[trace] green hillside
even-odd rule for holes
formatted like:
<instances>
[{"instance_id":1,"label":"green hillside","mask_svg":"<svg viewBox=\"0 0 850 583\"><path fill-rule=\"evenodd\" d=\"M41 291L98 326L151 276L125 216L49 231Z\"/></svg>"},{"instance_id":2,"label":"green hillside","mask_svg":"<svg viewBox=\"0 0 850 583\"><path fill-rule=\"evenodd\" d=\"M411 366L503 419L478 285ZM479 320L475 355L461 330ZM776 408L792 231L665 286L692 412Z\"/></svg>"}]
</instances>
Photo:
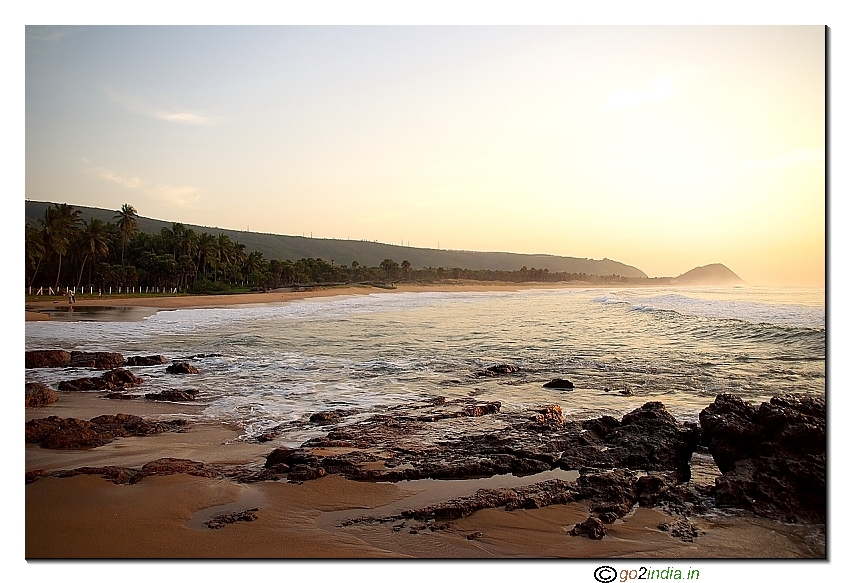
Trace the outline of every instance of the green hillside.
<instances>
[{"instance_id":1,"label":"green hillside","mask_svg":"<svg viewBox=\"0 0 850 583\"><path fill-rule=\"evenodd\" d=\"M188 224L184 225L198 233L206 232L215 235L222 233L245 245L248 251L260 251L267 260L274 259L296 261L303 258L320 258L340 264L350 265L353 260L363 265L377 266L387 258L399 263L407 259L415 269L431 267L501 270L512 271L525 267L539 269L547 269L552 272L585 273L591 275L614 275L645 278L646 274L637 268L609 259L596 260L540 254L536 255L499 252L483 252L427 249L372 242L335 239L325 239L232 230ZM73 205L80 211L83 219L98 218L106 222L114 222L115 210L111 210ZM158 233L165 227L170 227L173 223L139 216L138 229L149 234ZM25 201L26 220L30 222L44 216L46 207L54 203L33 201Z\"/></svg>"}]
</instances>

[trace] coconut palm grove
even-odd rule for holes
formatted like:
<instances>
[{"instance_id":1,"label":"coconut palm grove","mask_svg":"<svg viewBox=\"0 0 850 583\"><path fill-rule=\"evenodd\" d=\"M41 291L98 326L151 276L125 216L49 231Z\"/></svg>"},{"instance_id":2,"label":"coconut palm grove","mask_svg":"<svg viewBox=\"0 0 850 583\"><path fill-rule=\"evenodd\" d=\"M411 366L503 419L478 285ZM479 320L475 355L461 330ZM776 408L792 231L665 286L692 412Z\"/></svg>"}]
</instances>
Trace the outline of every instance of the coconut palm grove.
<instances>
[{"instance_id":1,"label":"coconut palm grove","mask_svg":"<svg viewBox=\"0 0 850 583\"><path fill-rule=\"evenodd\" d=\"M137 225L138 212L131 204L123 204L110 222L94 217L84 221L81 211L66 203L52 203L45 208L44 216L26 223L26 287L29 294L60 294L72 289L77 293L233 293L282 287L359 283L384 284L403 282L430 283L452 280L527 282L584 281L596 283L628 282L637 283L660 282L663 278L633 278L620 276L565 272L523 267L517 270L465 269L454 267L428 267L417 269L407 260L384 259L378 266L362 265L356 260L348 264L312 257L293 260L266 259L262 252L250 249L225 233L197 232L176 221L156 234L142 232Z\"/></svg>"}]
</instances>

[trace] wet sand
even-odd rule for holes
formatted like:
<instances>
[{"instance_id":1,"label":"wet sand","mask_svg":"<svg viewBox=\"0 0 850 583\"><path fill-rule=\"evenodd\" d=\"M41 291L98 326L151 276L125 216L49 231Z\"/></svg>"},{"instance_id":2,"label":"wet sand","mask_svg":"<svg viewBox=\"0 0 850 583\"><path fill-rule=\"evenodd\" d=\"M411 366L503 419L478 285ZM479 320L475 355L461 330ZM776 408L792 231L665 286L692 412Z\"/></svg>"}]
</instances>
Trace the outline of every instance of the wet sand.
<instances>
[{"instance_id":1,"label":"wet sand","mask_svg":"<svg viewBox=\"0 0 850 583\"><path fill-rule=\"evenodd\" d=\"M422 507L421 483L363 483L332 475L299 484L280 482L237 483L229 480L180 475L147 477L133 485L117 485L99 476L83 475L67 478L45 477L25 486L26 558L335 558L339 557L444 558L558 557L571 558L762 558L823 557L823 527L781 524L760 518L719 516L691 520L704 534L687 543L659 530L657 526L677 519L655 509L636 508L631 514L609 526L608 535L600 541L568 535L573 525L587 518L587 505L576 503L526 510L486 509L454 521L444 530L423 529L411 534L409 528L393 529L391 523L339 526L346 517L366 515L381 516L401 508ZM92 450L62 451L26 444L26 470L52 470L111 465L138 468L150 460L173 457L220 464L262 464L273 445L240 441L238 428L194 422L187 432L119 439ZM130 413L146 417L183 416L196 419L199 409L190 405L100 399L96 394L62 394L59 404L26 411L26 419L55 415L88 419L101 413ZM209 529L202 523L217 514L258 508L256 521L231 523L219 529ZM445 500L458 496L458 487L475 488L475 484L429 480L427 498ZM481 487L492 487L482 480Z\"/></svg>"}]
</instances>

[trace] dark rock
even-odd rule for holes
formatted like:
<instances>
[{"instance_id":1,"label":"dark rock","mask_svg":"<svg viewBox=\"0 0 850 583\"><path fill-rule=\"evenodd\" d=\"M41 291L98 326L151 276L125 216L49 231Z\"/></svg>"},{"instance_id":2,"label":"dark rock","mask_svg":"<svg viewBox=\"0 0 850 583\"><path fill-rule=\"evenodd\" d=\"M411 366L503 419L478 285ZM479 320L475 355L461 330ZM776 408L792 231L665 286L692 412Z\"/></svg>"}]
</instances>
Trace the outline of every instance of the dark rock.
<instances>
[{"instance_id":1,"label":"dark rock","mask_svg":"<svg viewBox=\"0 0 850 583\"><path fill-rule=\"evenodd\" d=\"M115 415L101 415L88 421L72 418L63 419L56 416L31 420L25 424L25 441L32 443L39 443L42 447L50 449L85 449L101 446L120 437L151 435L168 431L179 431L188 424L185 420L158 422L148 422L141 418L133 415L119 414Z\"/></svg>"},{"instance_id":2,"label":"dark rock","mask_svg":"<svg viewBox=\"0 0 850 583\"><path fill-rule=\"evenodd\" d=\"M122 368L117 368L104 373L101 378L111 384L118 389L142 385L143 379L136 376L131 372Z\"/></svg>"},{"instance_id":3,"label":"dark rock","mask_svg":"<svg viewBox=\"0 0 850 583\"><path fill-rule=\"evenodd\" d=\"M700 428L694 423L679 423L660 402L648 402L637 409L625 415L619 425L607 432L603 438L617 466L634 469L651 470L674 470L679 473L680 481L690 480L690 460L699 443L700 437Z\"/></svg>"},{"instance_id":4,"label":"dark rock","mask_svg":"<svg viewBox=\"0 0 850 583\"><path fill-rule=\"evenodd\" d=\"M582 428L594 432L600 437L605 438L610 431L620 426L620 422L612 416L605 415L600 418L585 420L582 424Z\"/></svg>"},{"instance_id":5,"label":"dark rock","mask_svg":"<svg viewBox=\"0 0 850 583\"><path fill-rule=\"evenodd\" d=\"M71 392L88 391L113 391L116 387L101 377L88 377L66 381L61 381L58 385L58 390Z\"/></svg>"},{"instance_id":6,"label":"dark rock","mask_svg":"<svg viewBox=\"0 0 850 583\"><path fill-rule=\"evenodd\" d=\"M484 536L482 532L476 532L470 534L465 537L469 540L475 540L480 538Z\"/></svg>"},{"instance_id":7,"label":"dark rock","mask_svg":"<svg viewBox=\"0 0 850 583\"><path fill-rule=\"evenodd\" d=\"M185 362L176 362L166 368L166 372L174 374L198 374L199 372L197 368L190 364Z\"/></svg>"},{"instance_id":8,"label":"dark rock","mask_svg":"<svg viewBox=\"0 0 850 583\"><path fill-rule=\"evenodd\" d=\"M127 358L125 362L126 366L151 366L164 364L168 361L163 355L154 355L152 356L132 356Z\"/></svg>"},{"instance_id":9,"label":"dark rock","mask_svg":"<svg viewBox=\"0 0 850 583\"><path fill-rule=\"evenodd\" d=\"M758 413L755 407L735 396L727 394L717 395L714 403L702 411L699 416L703 432L702 443L707 446L722 473L731 470L735 462L741 459L754 457L760 438L761 428L758 422Z\"/></svg>"},{"instance_id":10,"label":"dark rock","mask_svg":"<svg viewBox=\"0 0 850 583\"><path fill-rule=\"evenodd\" d=\"M574 384L569 380L557 378L547 382L542 386L545 388L568 389L574 389Z\"/></svg>"},{"instance_id":11,"label":"dark rock","mask_svg":"<svg viewBox=\"0 0 850 583\"><path fill-rule=\"evenodd\" d=\"M493 377L512 374L520 371L519 367L515 365L505 364L499 364L487 368L479 374L483 376Z\"/></svg>"},{"instance_id":12,"label":"dark rock","mask_svg":"<svg viewBox=\"0 0 850 583\"><path fill-rule=\"evenodd\" d=\"M124 357L120 353L108 352L89 352L71 351L69 366L74 367L101 369L113 369L124 365Z\"/></svg>"},{"instance_id":13,"label":"dark rock","mask_svg":"<svg viewBox=\"0 0 850 583\"><path fill-rule=\"evenodd\" d=\"M64 350L33 350L25 352L25 368L50 368L67 366L71 360L71 353Z\"/></svg>"},{"instance_id":14,"label":"dark rock","mask_svg":"<svg viewBox=\"0 0 850 583\"><path fill-rule=\"evenodd\" d=\"M245 510L216 516L204 524L211 529L218 529L224 527L225 525L234 523L238 521L242 521L249 522L257 520L256 512L258 512L260 508L253 508Z\"/></svg>"},{"instance_id":15,"label":"dark rock","mask_svg":"<svg viewBox=\"0 0 850 583\"><path fill-rule=\"evenodd\" d=\"M182 402L194 401L199 392L197 389L180 390L170 389L156 393L149 393L145 394L145 398L149 400L161 401Z\"/></svg>"},{"instance_id":16,"label":"dark rock","mask_svg":"<svg viewBox=\"0 0 850 583\"><path fill-rule=\"evenodd\" d=\"M608 533L603 523L598 518L590 516L585 522L576 524L570 532L570 536L585 536L588 538L596 540L601 540Z\"/></svg>"},{"instance_id":17,"label":"dark rock","mask_svg":"<svg viewBox=\"0 0 850 583\"><path fill-rule=\"evenodd\" d=\"M279 464L286 464L297 450L286 447L280 447L273 450L266 458L265 467L270 468Z\"/></svg>"},{"instance_id":18,"label":"dark rock","mask_svg":"<svg viewBox=\"0 0 850 583\"><path fill-rule=\"evenodd\" d=\"M757 408L732 395L718 395L714 403L699 413L703 429L703 443L708 447L723 475L717 478L715 495L718 505L747 509L759 515L790 522L802 521L822 524L826 518L826 420L825 401L821 398L795 394L774 397Z\"/></svg>"},{"instance_id":19,"label":"dark rock","mask_svg":"<svg viewBox=\"0 0 850 583\"><path fill-rule=\"evenodd\" d=\"M333 410L317 412L311 415L310 422L321 424L333 424L337 423L346 417L361 412L357 409L337 409Z\"/></svg>"},{"instance_id":20,"label":"dark rock","mask_svg":"<svg viewBox=\"0 0 850 583\"><path fill-rule=\"evenodd\" d=\"M58 393L47 385L39 382L30 382L25 384L25 407L41 407L49 405L58 401L59 399Z\"/></svg>"},{"instance_id":21,"label":"dark rock","mask_svg":"<svg viewBox=\"0 0 850 583\"><path fill-rule=\"evenodd\" d=\"M680 519L670 523L662 523L657 526L658 530L665 532L669 532L671 536L679 539L685 542L691 542L701 534L706 534L684 519Z\"/></svg>"},{"instance_id":22,"label":"dark rock","mask_svg":"<svg viewBox=\"0 0 850 583\"><path fill-rule=\"evenodd\" d=\"M299 464L292 467L288 473L288 477L289 481L306 481L318 479L326 474L326 471L321 467L315 467L303 464Z\"/></svg>"},{"instance_id":23,"label":"dark rock","mask_svg":"<svg viewBox=\"0 0 850 583\"><path fill-rule=\"evenodd\" d=\"M445 405L446 401L445 397L443 396L439 396L433 398L429 400L429 403L434 406L441 406Z\"/></svg>"}]
</instances>

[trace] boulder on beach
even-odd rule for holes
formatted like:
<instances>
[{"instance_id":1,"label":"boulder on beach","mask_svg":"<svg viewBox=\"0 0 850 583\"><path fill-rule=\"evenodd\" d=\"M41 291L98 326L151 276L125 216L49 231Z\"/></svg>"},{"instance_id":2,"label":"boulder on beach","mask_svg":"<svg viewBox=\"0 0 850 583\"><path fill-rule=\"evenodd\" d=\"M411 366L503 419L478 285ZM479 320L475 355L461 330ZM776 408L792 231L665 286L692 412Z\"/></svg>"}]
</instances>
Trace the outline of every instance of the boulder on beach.
<instances>
[{"instance_id":1,"label":"boulder on beach","mask_svg":"<svg viewBox=\"0 0 850 583\"><path fill-rule=\"evenodd\" d=\"M824 523L826 518L826 415L824 399L798 394L776 396L756 407L731 394L720 394L714 402L699 414L703 430L702 443L707 446L723 475L716 479L716 501L720 505L747 509L759 515L779 520Z\"/></svg>"},{"instance_id":2,"label":"boulder on beach","mask_svg":"<svg viewBox=\"0 0 850 583\"><path fill-rule=\"evenodd\" d=\"M104 373L101 378L116 387L111 390L118 390L129 387L141 386L143 379L136 376L131 372L122 368L117 368Z\"/></svg>"},{"instance_id":3,"label":"boulder on beach","mask_svg":"<svg viewBox=\"0 0 850 583\"><path fill-rule=\"evenodd\" d=\"M199 392L197 389L179 390L171 389L155 393L151 393L145 394L145 398L149 400L162 401L183 402L194 401Z\"/></svg>"},{"instance_id":4,"label":"boulder on beach","mask_svg":"<svg viewBox=\"0 0 850 583\"><path fill-rule=\"evenodd\" d=\"M87 377L65 381L60 381L58 385L58 390L69 392L92 391L110 391L114 389L114 385L101 377Z\"/></svg>"},{"instance_id":5,"label":"boulder on beach","mask_svg":"<svg viewBox=\"0 0 850 583\"><path fill-rule=\"evenodd\" d=\"M199 370L191 364L184 362L176 362L166 368L166 372L173 374L198 374Z\"/></svg>"},{"instance_id":6,"label":"boulder on beach","mask_svg":"<svg viewBox=\"0 0 850 583\"><path fill-rule=\"evenodd\" d=\"M165 364L167 361L165 357L161 355L155 355L151 356L132 356L127 358L125 364L127 366L151 366Z\"/></svg>"},{"instance_id":7,"label":"boulder on beach","mask_svg":"<svg viewBox=\"0 0 850 583\"><path fill-rule=\"evenodd\" d=\"M65 381L61 381L58 386L58 390L63 391L71 391L75 392L84 391L121 391L129 387L139 386L144 380L124 369L119 368L108 371L99 377L87 377Z\"/></svg>"},{"instance_id":8,"label":"boulder on beach","mask_svg":"<svg viewBox=\"0 0 850 583\"><path fill-rule=\"evenodd\" d=\"M25 368L50 368L68 366L71 360L71 353L64 350L32 350L25 352Z\"/></svg>"},{"instance_id":9,"label":"boulder on beach","mask_svg":"<svg viewBox=\"0 0 850 583\"><path fill-rule=\"evenodd\" d=\"M25 407L42 407L57 402L59 399L58 393L47 385L39 382L30 382L25 384Z\"/></svg>"},{"instance_id":10,"label":"boulder on beach","mask_svg":"<svg viewBox=\"0 0 850 583\"><path fill-rule=\"evenodd\" d=\"M37 443L47 449L84 449L97 447L110 442L119 437L152 435L166 431L180 430L187 425L187 421L181 420L158 422L149 422L137 416L122 414L115 415L101 415L88 421L74 418L63 418L52 416L27 422L25 428L25 440L29 443Z\"/></svg>"},{"instance_id":11,"label":"boulder on beach","mask_svg":"<svg viewBox=\"0 0 850 583\"><path fill-rule=\"evenodd\" d=\"M110 352L89 352L71 351L69 366L73 367L102 369L111 369L120 367L124 365L124 357L120 353Z\"/></svg>"},{"instance_id":12,"label":"boulder on beach","mask_svg":"<svg viewBox=\"0 0 850 583\"><path fill-rule=\"evenodd\" d=\"M484 376L493 377L512 374L520 371L520 367L510 364L497 364L489 367L479 373L480 376Z\"/></svg>"},{"instance_id":13,"label":"boulder on beach","mask_svg":"<svg viewBox=\"0 0 850 583\"><path fill-rule=\"evenodd\" d=\"M574 389L574 384L570 380L558 378L552 380L543 384L543 388L569 389Z\"/></svg>"},{"instance_id":14,"label":"boulder on beach","mask_svg":"<svg viewBox=\"0 0 850 583\"><path fill-rule=\"evenodd\" d=\"M607 531L603 523L598 518L591 516L585 522L576 524L570 532L570 536L583 536L595 540L602 540L607 533Z\"/></svg>"}]
</instances>

